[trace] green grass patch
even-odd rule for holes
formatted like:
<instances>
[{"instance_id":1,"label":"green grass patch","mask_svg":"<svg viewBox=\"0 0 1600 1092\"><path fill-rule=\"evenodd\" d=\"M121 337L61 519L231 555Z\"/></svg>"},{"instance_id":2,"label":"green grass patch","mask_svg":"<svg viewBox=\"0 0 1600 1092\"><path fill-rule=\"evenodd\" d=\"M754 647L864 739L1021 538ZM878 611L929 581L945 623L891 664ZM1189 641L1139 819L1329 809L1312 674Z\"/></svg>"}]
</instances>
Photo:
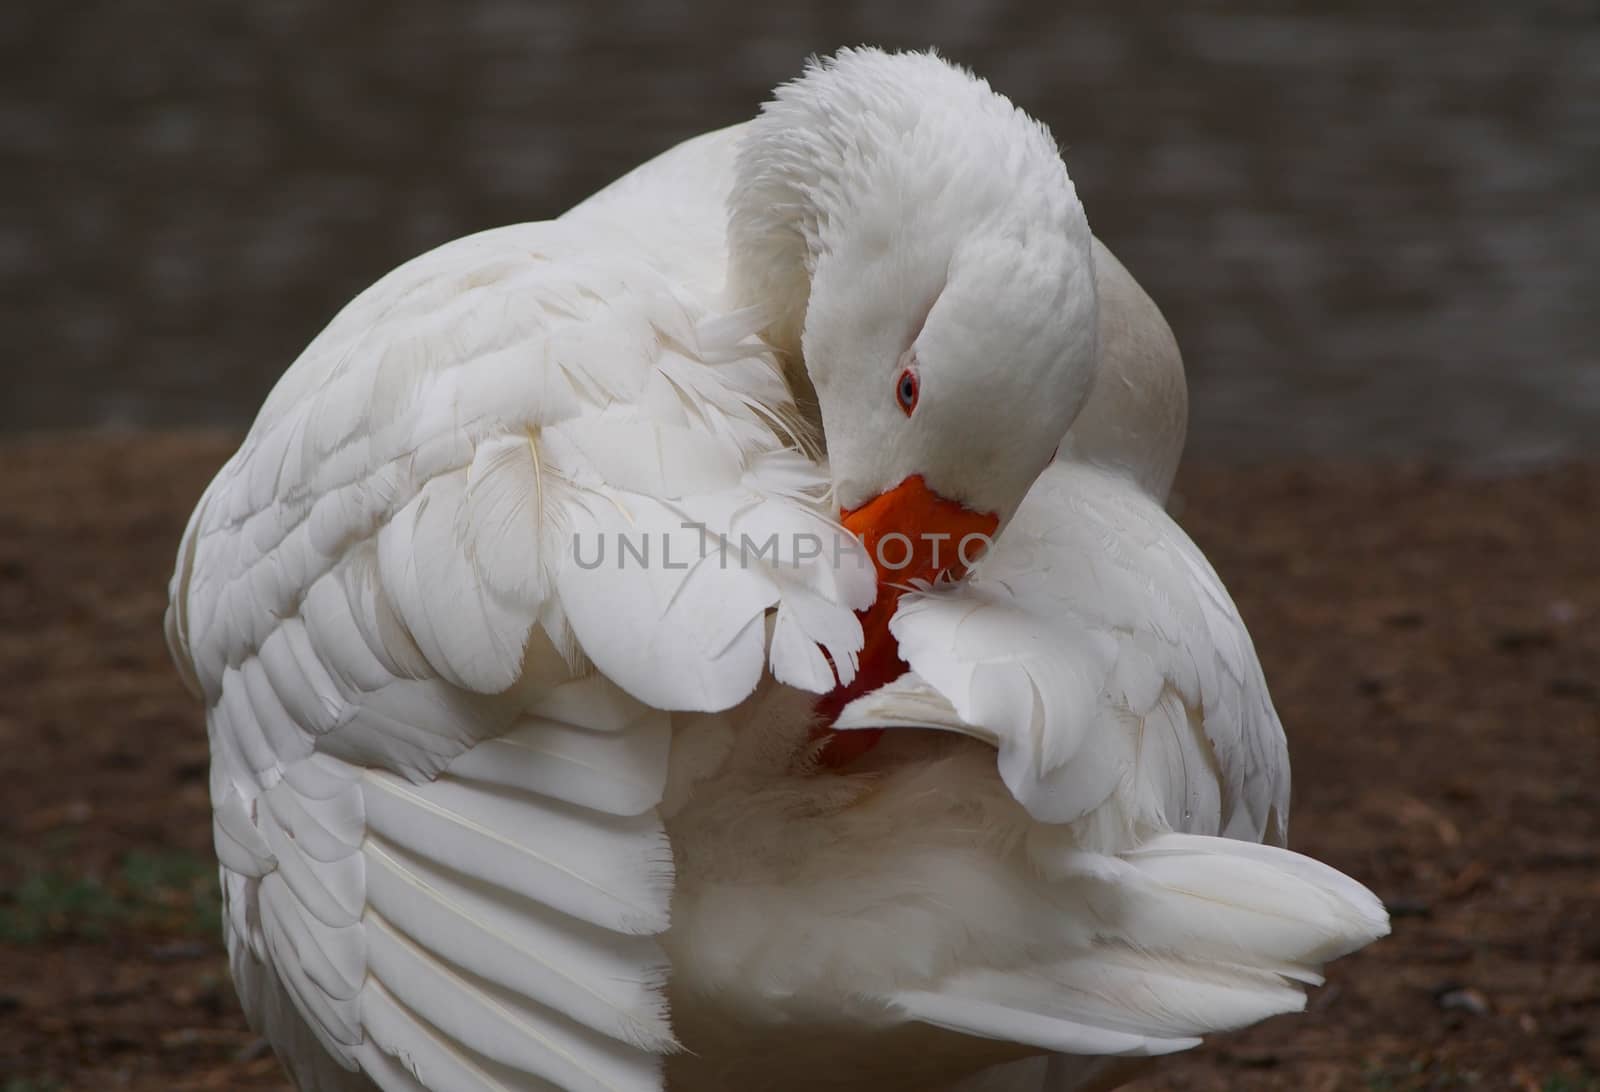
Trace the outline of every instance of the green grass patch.
<instances>
[{"instance_id":1,"label":"green grass patch","mask_svg":"<svg viewBox=\"0 0 1600 1092\"><path fill-rule=\"evenodd\" d=\"M52 1078L10 1078L0 1088L0 1092L64 1092L65 1086Z\"/></svg>"},{"instance_id":2,"label":"green grass patch","mask_svg":"<svg viewBox=\"0 0 1600 1092\"><path fill-rule=\"evenodd\" d=\"M29 869L15 886L0 891L0 943L24 945L61 939L102 940L115 932L133 930L212 938L220 935L220 900L215 863L196 854L167 850L129 852L107 878L44 868Z\"/></svg>"}]
</instances>

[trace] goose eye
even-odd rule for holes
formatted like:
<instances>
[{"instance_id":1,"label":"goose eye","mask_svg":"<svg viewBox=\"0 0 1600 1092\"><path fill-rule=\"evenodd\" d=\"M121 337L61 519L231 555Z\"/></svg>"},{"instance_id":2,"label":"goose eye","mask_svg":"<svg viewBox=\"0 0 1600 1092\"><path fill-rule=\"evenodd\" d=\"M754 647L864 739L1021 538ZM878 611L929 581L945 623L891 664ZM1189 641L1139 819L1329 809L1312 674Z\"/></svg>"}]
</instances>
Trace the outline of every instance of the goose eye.
<instances>
[{"instance_id":1,"label":"goose eye","mask_svg":"<svg viewBox=\"0 0 1600 1092\"><path fill-rule=\"evenodd\" d=\"M901 371L896 384L896 398L903 411L907 416L911 415L917 403L920 386L920 382L916 373L910 369Z\"/></svg>"}]
</instances>

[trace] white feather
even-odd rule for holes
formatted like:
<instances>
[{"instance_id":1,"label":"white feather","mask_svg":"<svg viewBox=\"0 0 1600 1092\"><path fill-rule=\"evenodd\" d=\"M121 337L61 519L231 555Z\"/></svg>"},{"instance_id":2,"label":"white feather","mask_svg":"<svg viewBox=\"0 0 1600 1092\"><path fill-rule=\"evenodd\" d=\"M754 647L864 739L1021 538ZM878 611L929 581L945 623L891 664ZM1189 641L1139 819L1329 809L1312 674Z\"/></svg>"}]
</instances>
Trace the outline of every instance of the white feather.
<instances>
[{"instance_id":1,"label":"white feather","mask_svg":"<svg viewBox=\"0 0 1600 1092\"><path fill-rule=\"evenodd\" d=\"M1288 760L1284 739L1247 633L1223 588L1194 545L1155 502L1118 474L1082 464L1057 462L1046 470L1003 535L967 581L907 595L890 626L920 681L911 708L898 713L893 690L850 713L846 726L867 726L874 717L909 724L928 719L929 687L950 705L941 727L980 725L998 740L1001 772L1014 793L1041 821L1073 822L1114 797L1130 822L1255 839L1283 836L1288 812Z\"/></svg>"}]
</instances>

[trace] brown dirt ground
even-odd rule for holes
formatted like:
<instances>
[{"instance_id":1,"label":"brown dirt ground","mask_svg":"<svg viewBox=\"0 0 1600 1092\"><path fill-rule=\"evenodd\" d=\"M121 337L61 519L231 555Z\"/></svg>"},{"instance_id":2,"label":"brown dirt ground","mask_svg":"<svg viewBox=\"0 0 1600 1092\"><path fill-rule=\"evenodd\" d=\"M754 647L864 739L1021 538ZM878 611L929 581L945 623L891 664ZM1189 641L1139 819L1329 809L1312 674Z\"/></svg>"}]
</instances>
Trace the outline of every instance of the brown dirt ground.
<instances>
[{"instance_id":1,"label":"brown dirt ground","mask_svg":"<svg viewBox=\"0 0 1600 1092\"><path fill-rule=\"evenodd\" d=\"M1297 773L1293 844L1364 880L1386 898L1396 918L1393 937L1337 965L1305 1015L1278 1019L1161 1065L1140 1089L1523 1089L1556 1092L1600 1087L1600 568L1596 558L1600 467L1558 469L1495 479L1469 479L1422 467L1273 466L1265 469L1197 467L1181 478L1181 517L1218 566L1251 625L1291 741ZM215 931L203 734L198 713L168 664L159 631L173 549L190 506L232 442L206 433L30 438L0 444L0 959L0 1090L284 1088L279 1071L242 1024Z\"/></svg>"}]
</instances>

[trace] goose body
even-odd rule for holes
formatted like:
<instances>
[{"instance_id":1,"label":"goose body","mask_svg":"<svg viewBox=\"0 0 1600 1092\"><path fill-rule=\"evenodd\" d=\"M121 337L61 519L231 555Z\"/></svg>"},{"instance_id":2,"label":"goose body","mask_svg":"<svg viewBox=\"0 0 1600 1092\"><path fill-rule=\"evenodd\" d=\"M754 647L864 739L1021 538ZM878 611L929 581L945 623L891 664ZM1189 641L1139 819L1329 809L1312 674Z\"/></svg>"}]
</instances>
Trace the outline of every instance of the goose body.
<instances>
[{"instance_id":1,"label":"goose body","mask_svg":"<svg viewBox=\"0 0 1600 1092\"><path fill-rule=\"evenodd\" d=\"M1161 507L1182 442L1182 370L1159 312L1088 232L1052 144L987 86L931 57L848 50L791 85L760 120L680 145L557 219L458 239L397 269L347 305L288 371L197 507L181 544L166 627L176 663L207 707L214 825L232 970L244 1008L303 1090L1068 1089L1113 1075L1116 1060L1163 1054L1300 1005L1321 964L1387 931L1381 907L1357 882L1283 848L1289 787L1286 747L1246 630L1214 571ZM896 582L868 547L899 529L982 526L999 531L983 556ZM966 233L917 235L919 201ZM996 143L966 146L945 115ZM969 412L974 436L942 423Z\"/></svg>"}]
</instances>

